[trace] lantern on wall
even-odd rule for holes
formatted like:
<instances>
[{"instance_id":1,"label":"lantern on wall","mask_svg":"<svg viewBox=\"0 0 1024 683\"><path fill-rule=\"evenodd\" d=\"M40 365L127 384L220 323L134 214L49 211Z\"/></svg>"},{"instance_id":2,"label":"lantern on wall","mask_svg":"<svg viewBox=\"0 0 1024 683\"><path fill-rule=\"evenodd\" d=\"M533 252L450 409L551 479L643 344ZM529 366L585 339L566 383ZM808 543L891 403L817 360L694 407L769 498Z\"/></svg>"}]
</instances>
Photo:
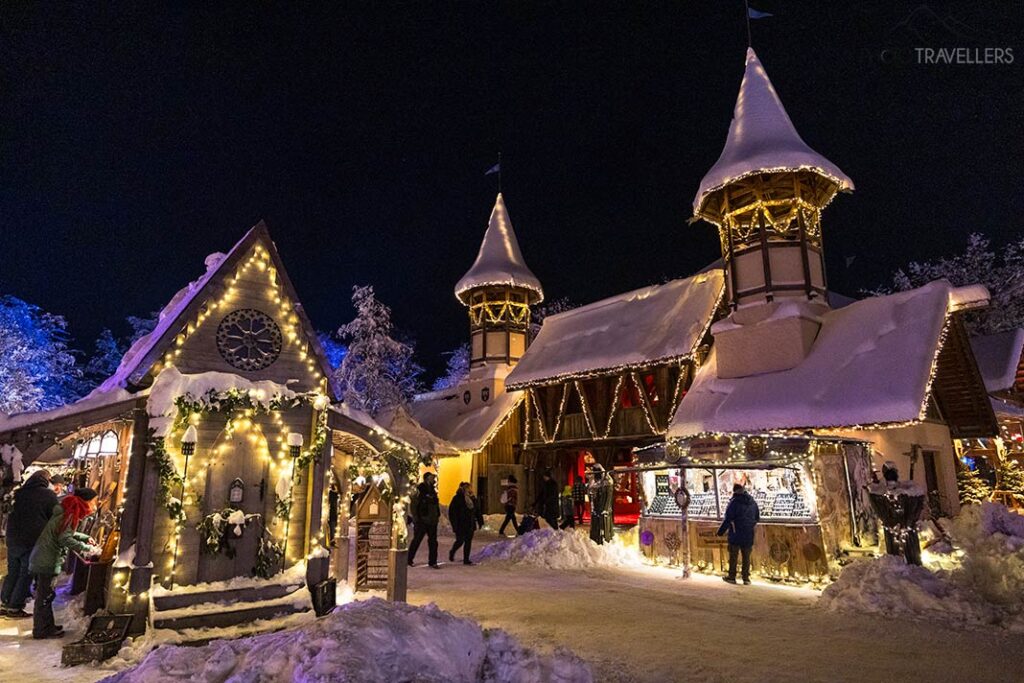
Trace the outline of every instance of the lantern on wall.
<instances>
[{"instance_id":1,"label":"lantern on wall","mask_svg":"<svg viewBox=\"0 0 1024 683\"><path fill-rule=\"evenodd\" d=\"M186 430L181 441L181 452L186 458L194 455L196 444L198 439L197 430L194 425L190 425Z\"/></svg>"},{"instance_id":2,"label":"lantern on wall","mask_svg":"<svg viewBox=\"0 0 1024 683\"><path fill-rule=\"evenodd\" d=\"M304 441L302 434L295 432L290 432L287 437L287 444L289 448L289 453L292 458L298 458L300 454Z\"/></svg>"}]
</instances>

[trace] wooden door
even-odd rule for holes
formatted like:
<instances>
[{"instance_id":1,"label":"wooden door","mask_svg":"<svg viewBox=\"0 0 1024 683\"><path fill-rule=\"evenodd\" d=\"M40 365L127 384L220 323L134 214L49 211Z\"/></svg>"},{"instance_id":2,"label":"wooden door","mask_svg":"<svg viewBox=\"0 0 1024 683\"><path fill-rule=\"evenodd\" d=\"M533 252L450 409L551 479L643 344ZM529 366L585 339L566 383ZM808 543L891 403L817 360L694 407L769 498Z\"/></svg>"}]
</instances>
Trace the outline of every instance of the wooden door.
<instances>
[{"instance_id":1,"label":"wooden door","mask_svg":"<svg viewBox=\"0 0 1024 683\"><path fill-rule=\"evenodd\" d=\"M200 553L198 560L198 582L220 581L240 576L250 576L255 565L258 543L263 527L264 499L268 491L272 490L272 484L263 481L266 472L261 456L267 449L265 437L257 430L241 430L218 441L219 453L208 467L203 506L206 515L229 507L242 510L246 515L259 514L244 527L241 537L231 537L230 544L235 551L232 559L225 553ZM236 479L241 481L242 501L235 503L229 500L230 491Z\"/></svg>"}]
</instances>

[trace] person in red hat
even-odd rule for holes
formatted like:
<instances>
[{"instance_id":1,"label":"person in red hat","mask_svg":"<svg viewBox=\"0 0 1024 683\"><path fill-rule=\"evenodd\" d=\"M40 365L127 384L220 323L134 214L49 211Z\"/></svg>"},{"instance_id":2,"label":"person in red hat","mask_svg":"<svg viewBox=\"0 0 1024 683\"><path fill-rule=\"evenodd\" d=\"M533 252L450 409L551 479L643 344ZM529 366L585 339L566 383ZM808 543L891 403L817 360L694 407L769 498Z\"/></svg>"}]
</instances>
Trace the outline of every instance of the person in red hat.
<instances>
[{"instance_id":1,"label":"person in red hat","mask_svg":"<svg viewBox=\"0 0 1024 683\"><path fill-rule=\"evenodd\" d=\"M62 637L64 628L54 623L52 604L55 594L53 587L54 580L60 572L70 550L74 550L86 556L98 554L99 550L92 539L76 530L81 521L95 512L97 492L89 488L79 488L72 494L65 496L53 509L52 514L34 546L29 559L29 569L35 580L35 602L33 614L33 638L37 639Z\"/></svg>"}]
</instances>

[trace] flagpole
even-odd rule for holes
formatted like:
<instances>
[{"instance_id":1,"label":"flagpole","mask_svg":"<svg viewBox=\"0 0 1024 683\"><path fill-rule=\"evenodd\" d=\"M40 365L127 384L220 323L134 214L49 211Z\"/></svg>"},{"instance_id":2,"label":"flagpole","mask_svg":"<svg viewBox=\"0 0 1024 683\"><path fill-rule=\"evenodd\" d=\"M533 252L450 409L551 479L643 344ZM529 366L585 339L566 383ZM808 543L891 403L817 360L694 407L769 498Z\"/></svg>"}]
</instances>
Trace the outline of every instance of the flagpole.
<instances>
[{"instance_id":1,"label":"flagpole","mask_svg":"<svg viewBox=\"0 0 1024 683\"><path fill-rule=\"evenodd\" d=\"M745 6L745 10L746 28L748 39L748 48L752 48L752 41L750 21L750 13L749 0L744 0Z\"/></svg>"}]
</instances>

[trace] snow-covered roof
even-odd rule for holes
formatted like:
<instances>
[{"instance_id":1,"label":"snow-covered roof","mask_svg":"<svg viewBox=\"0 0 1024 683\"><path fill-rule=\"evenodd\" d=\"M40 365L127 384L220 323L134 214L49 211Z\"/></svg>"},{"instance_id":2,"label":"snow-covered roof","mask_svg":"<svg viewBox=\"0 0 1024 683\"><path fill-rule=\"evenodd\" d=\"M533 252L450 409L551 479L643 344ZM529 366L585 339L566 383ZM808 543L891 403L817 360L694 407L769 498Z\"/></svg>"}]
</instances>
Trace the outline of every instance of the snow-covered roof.
<instances>
[{"instance_id":1,"label":"snow-covered roof","mask_svg":"<svg viewBox=\"0 0 1024 683\"><path fill-rule=\"evenodd\" d=\"M134 394L122 389L116 389L106 390L97 389L75 402L46 411L32 411L8 415L0 414L0 433L9 432L35 426L42 423L69 417L119 404L146 396L146 391Z\"/></svg>"},{"instance_id":2,"label":"snow-covered roof","mask_svg":"<svg viewBox=\"0 0 1024 683\"><path fill-rule=\"evenodd\" d=\"M408 443L421 453L439 457L455 456L459 455L459 449L452 444L423 427L405 406L400 406L384 410L376 415L376 422L391 433Z\"/></svg>"},{"instance_id":3,"label":"snow-covered roof","mask_svg":"<svg viewBox=\"0 0 1024 683\"><path fill-rule=\"evenodd\" d=\"M455 287L455 295L464 303L468 303L466 296L469 290L479 287L491 285L509 285L530 290L534 303L543 300L543 292L540 282L525 263L501 193L498 193L477 258L470 269L458 282Z\"/></svg>"},{"instance_id":4,"label":"snow-covered roof","mask_svg":"<svg viewBox=\"0 0 1024 683\"><path fill-rule=\"evenodd\" d=\"M921 420L929 394L932 365L937 357L954 287L940 280L910 291L864 299L824 314L820 331L806 359L790 370L732 379L718 378L715 348L697 373L692 386L683 399L667 432L670 438L688 437L711 432L757 432L768 430L851 427Z\"/></svg>"},{"instance_id":5,"label":"snow-covered roof","mask_svg":"<svg viewBox=\"0 0 1024 683\"><path fill-rule=\"evenodd\" d=\"M725 146L718 160L702 179L693 203L694 214L699 214L703 204L708 195L734 180L760 172L811 170L833 181L839 190L848 191L854 188L853 181L833 163L809 147L798 134L764 69L752 48L747 49L745 71L736 103Z\"/></svg>"},{"instance_id":6,"label":"snow-covered roof","mask_svg":"<svg viewBox=\"0 0 1024 683\"><path fill-rule=\"evenodd\" d=\"M492 398L491 402L475 409L460 413L461 397L465 385L460 385L439 398L439 392L434 392L428 397L418 397L410 406L413 417L425 428L461 451L478 451L484 448L523 398L523 393L515 391L502 391Z\"/></svg>"},{"instance_id":7,"label":"snow-covered roof","mask_svg":"<svg viewBox=\"0 0 1024 683\"><path fill-rule=\"evenodd\" d=\"M694 352L709 326L724 291L724 272L714 269L686 278L625 293L546 318L536 339L506 379L506 386L513 389L590 374L611 372L630 367L638 367L685 358Z\"/></svg>"},{"instance_id":8,"label":"snow-covered roof","mask_svg":"<svg viewBox=\"0 0 1024 683\"><path fill-rule=\"evenodd\" d=\"M971 337L971 346L987 390L992 393L1011 390L1016 382L1016 376L1024 351L1024 329L1017 329L988 335Z\"/></svg>"}]
</instances>

